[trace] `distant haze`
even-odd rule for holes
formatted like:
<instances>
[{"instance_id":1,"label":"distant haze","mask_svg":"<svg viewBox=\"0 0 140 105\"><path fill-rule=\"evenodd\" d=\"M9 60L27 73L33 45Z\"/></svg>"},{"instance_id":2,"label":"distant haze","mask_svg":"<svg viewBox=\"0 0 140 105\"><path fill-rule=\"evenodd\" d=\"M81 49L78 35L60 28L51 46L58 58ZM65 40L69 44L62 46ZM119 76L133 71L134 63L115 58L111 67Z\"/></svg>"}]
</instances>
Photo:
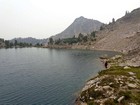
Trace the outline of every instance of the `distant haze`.
<instances>
[{"instance_id":1,"label":"distant haze","mask_svg":"<svg viewBox=\"0 0 140 105\"><path fill-rule=\"evenodd\" d=\"M43 38L47 38L53 35L57 34L61 32L66 28L78 17L83 16L87 18L92 19L98 20L102 22L107 23L112 20L112 18L118 19L124 15L126 10L130 11L140 6L140 1L138 0L0 0L0 38L11 39L17 37L28 37Z\"/></svg>"}]
</instances>

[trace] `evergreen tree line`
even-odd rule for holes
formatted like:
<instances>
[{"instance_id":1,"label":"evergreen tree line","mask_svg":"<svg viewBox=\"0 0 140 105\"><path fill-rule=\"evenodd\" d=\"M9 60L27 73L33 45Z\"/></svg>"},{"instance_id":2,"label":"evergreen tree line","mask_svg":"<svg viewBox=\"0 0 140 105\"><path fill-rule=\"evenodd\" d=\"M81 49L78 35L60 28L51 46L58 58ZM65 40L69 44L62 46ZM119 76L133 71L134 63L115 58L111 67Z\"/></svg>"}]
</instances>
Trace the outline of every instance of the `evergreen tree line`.
<instances>
[{"instance_id":1,"label":"evergreen tree line","mask_svg":"<svg viewBox=\"0 0 140 105\"><path fill-rule=\"evenodd\" d=\"M48 45L67 45L65 44L70 45L72 45L73 44L85 42L92 41L96 41L96 31L93 31L92 33L88 35L82 35L84 34L80 33L77 38L75 35L71 38L67 38L61 39L59 38L58 40L54 40L52 37L50 38L49 39Z\"/></svg>"},{"instance_id":2,"label":"evergreen tree line","mask_svg":"<svg viewBox=\"0 0 140 105\"><path fill-rule=\"evenodd\" d=\"M32 46L37 47L42 47L44 45L39 43L38 43L34 45L31 44L33 43L20 42L19 42L16 40L13 41L15 42L8 41L10 40L5 40L1 38L0 39L0 47L10 48L17 47L34 47Z\"/></svg>"},{"instance_id":3,"label":"evergreen tree line","mask_svg":"<svg viewBox=\"0 0 140 105\"><path fill-rule=\"evenodd\" d=\"M13 42L8 41L10 40L6 40L4 41L5 45L6 48L19 47L31 47L33 45L30 43L31 44L23 42L19 42L16 40Z\"/></svg>"}]
</instances>

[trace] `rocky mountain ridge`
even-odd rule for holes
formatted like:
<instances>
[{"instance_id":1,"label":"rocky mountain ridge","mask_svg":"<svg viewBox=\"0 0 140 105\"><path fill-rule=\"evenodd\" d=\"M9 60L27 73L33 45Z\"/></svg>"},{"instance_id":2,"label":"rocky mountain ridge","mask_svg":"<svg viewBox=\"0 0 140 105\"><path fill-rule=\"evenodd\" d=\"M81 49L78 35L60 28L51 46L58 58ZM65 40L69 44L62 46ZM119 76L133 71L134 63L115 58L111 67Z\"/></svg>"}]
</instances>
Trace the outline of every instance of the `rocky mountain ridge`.
<instances>
[{"instance_id":1,"label":"rocky mountain ridge","mask_svg":"<svg viewBox=\"0 0 140 105\"><path fill-rule=\"evenodd\" d=\"M62 32L54 36L52 36L54 40L55 39L61 38L59 39L68 38L72 38L74 36L78 36L80 32L81 33L85 35L89 34L94 31L98 31L103 23L100 22L96 20L84 18L83 16L80 17L75 19L73 23L69 26L67 27L69 28L67 28Z\"/></svg>"}]
</instances>

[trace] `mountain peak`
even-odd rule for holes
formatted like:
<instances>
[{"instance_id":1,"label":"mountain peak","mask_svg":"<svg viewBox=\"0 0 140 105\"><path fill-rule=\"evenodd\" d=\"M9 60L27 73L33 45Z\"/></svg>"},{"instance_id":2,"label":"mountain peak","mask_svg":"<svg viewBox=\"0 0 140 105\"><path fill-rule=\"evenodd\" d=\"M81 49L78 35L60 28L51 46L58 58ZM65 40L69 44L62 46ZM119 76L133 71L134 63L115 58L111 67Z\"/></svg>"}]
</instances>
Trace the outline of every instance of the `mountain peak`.
<instances>
[{"instance_id":1,"label":"mountain peak","mask_svg":"<svg viewBox=\"0 0 140 105\"><path fill-rule=\"evenodd\" d=\"M88 19L82 16L79 17L74 20L77 21L81 21L86 20Z\"/></svg>"},{"instance_id":2,"label":"mountain peak","mask_svg":"<svg viewBox=\"0 0 140 105\"><path fill-rule=\"evenodd\" d=\"M101 28L100 27L103 23L100 22L92 19L88 19L82 16L79 16L81 17L76 18L72 24L62 32L61 33L54 36L53 38L56 39L60 38L61 39L66 38L70 38L74 36L74 35L76 36L80 35L78 34L81 33L85 35L89 34L93 31L97 31Z\"/></svg>"},{"instance_id":3,"label":"mountain peak","mask_svg":"<svg viewBox=\"0 0 140 105\"><path fill-rule=\"evenodd\" d=\"M76 19L87 19L85 17L81 16L78 18Z\"/></svg>"}]
</instances>

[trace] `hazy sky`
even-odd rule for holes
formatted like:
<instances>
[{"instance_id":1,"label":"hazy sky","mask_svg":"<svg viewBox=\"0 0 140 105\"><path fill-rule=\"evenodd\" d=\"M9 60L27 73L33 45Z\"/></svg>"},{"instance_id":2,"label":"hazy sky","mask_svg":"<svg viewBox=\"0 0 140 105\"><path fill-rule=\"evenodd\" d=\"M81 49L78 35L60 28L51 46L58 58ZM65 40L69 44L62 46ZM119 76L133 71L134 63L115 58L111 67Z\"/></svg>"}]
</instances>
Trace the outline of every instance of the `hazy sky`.
<instances>
[{"instance_id":1,"label":"hazy sky","mask_svg":"<svg viewBox=\"0 0 140 105\"><path fill-rule=\"evenodd\" d=\"M29 37L42 38L46 38L52 35L59 33L69 26L74 20L74 19L78 17L83 16L87 18L98 20L102 22L107 23L112 20L112 17L116 19L122 17L125 13L126 10L131 11L136 8L140 7L140 0L0 0L0 37L3 38L7 39L11 39L15 37Z\"/></svg>"}]
</instances>

